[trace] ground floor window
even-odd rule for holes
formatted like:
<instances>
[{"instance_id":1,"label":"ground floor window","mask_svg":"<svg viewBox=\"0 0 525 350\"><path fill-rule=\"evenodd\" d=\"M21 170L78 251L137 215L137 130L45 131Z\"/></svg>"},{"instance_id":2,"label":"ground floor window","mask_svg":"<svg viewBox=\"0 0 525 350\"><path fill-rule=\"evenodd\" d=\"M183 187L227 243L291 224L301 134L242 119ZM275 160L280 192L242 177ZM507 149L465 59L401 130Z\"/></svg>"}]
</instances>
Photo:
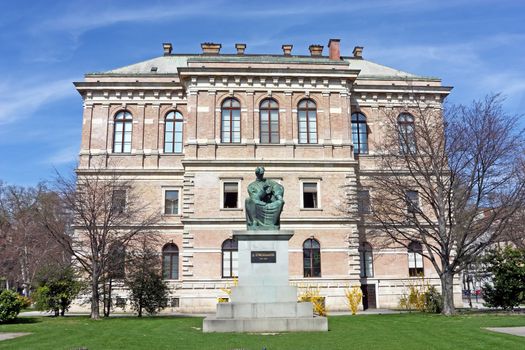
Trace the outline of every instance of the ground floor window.
<instances>
[{"instance_id":1,"label":"ground floor window","mask_svg":"<svg viewBox=\"0 0 525 350\"><path fill-rule=\"evenodd\" d=\"M421 243L417 242L411 242L408 247L408 256L409 272L409 276L414 277L419 276L423 276L424 274L423 260L422 249Z\"/></svg>"},{"instance_id":2,"label":"ground floor window","mask_svg":"<svg viewBox=\"0 0 525 350\"><path fill-rule=\"evenodd\" d=\"M238 241L231 239L227 239L229 240L224 241L222 245L222 277L227 278L238 277Z\"/></svg>"},{"instance_id":3,"label":"ground floor window","mask_svg":"<svg viewBox=\"0 0 525 350\"><path fill-rule=\"evenodd\" d=\"M163 269L163 279L179 279L179 250L176 244L170 243L164 246L162 251Z\"/></svg>"},{"instance_id":4,"label":"ground floor window","mask_svg":"<svg viewBox=\"0 0 525 350\"><path fill-rule=\"evenodd\" d=\"M321 277L321 262L320 245L318 241L314 239L307 239L303 244L303 259L304 277Z\"/></svg>"}]
</instances>

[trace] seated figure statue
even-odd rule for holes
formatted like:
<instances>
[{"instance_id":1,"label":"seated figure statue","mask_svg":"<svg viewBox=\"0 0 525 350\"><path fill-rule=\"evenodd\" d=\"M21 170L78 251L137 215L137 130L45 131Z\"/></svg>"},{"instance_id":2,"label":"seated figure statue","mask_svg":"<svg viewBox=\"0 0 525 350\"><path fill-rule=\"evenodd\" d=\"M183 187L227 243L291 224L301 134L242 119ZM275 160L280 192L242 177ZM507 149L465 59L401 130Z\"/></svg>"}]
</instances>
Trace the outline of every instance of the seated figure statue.
<instances>
[{"instance_id":1,"label":"seated figure statue","mask_svg":"<svg viewBox=\"0 0 525 350\"><path fill-rule=\"evenodd\" d=\"M245 200L245 205L247 226L247 230L279 230L280 226L280 217L284 204L283 196L284 192L283 186L273 180L269 180L264 178L265 167L257 167L255 171L257 179L248 185L248 191L249 197Z\"/></svg>"}]
</instances>

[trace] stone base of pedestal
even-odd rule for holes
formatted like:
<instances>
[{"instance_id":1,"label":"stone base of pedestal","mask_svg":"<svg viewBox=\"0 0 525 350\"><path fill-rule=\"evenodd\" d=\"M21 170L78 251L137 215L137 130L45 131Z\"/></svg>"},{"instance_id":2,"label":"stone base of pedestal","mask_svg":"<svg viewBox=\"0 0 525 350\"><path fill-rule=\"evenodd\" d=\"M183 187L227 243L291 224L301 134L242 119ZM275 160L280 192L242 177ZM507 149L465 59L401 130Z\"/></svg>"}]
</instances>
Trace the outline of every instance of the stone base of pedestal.
<instances>
[{"instance_id":1,"label":"stone base of pedestal","mask_svg":"<svg viewBox=\"0 0 525 350\"><path fill-rule=\"evenodd\" d=\"M207 317L203 322L203 332L283 332L306 331L328 331L328 320L324 317L314 317L312 304L308 302L297 302L297 287L289 285L288 266L288 241L293 235L293 231L282 231L234 231L233 235L238 241L239 251L238 255L239 271L238 286L232 287L231 292L231 303L218 303L216 315Z\"/></svg>"},{"instance_id":2,"label":"stone base of pedestal","mask_svg":"<svg viewBox=\"0 0 525 350\"><path fill-rule=\"evenodd\" d=\"M235 319L218 319L214 316L207 316L203 322L203 331L208 333L215 332L296 332L302 331L309 332L319 331L320 332L328 330L328 321L326 317L284 318L251 318L243 319L239 318Z\"/></svg>"}]
</instances>

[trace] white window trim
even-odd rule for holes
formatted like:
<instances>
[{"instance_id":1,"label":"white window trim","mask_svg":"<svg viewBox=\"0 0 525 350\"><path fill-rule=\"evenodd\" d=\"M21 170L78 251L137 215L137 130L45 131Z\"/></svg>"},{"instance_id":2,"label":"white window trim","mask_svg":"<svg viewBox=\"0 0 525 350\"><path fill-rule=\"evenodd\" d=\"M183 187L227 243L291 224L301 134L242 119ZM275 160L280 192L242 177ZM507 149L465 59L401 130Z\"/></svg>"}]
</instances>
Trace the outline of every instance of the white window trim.
<instances>
[{"instance_id":1,"label":"white window trim","mask_svg":"<svg viewBox=\"0 0 525 350\"><path fill-rule=\"evenodd\" d=\"M241 177L229 177L231 178L224 177L220 177L220 198L219 207L221 211L243 211L244 209L243 205L243 201L241 197L241 193L242 183L243 178ZM228 182L236 182L237 184L238 197L237 208L224 208L224 184Z\"/></svg>"},{"instance_id":2,"label":"white window trim","mask_svg":"<svg viewBox=\"0 0 525 350\"><path fill-rule=\"evenodd\" d=\"M299 198L300 206L300 211L322 211L321 192L321 188L320 184L322 180L321 178L317 177L315 178L300 178L299 181L299 188L300 200ZM317 187L317 204L318 204L316 208L305 208L304 205L304 192L303 194L304 187L303 183L316 183Z\"/></svg>"},{"instance_id":3,"label":"white window trim","mask_svg":"<svg viewBox=\"0 0 525 350\"><path fill-rule=\"evenodd\" d=\"M168 186L164 187L165 186L161 187L162 195L162 212L162 216L173 217L181 217L182 215L182 187L180 186ZM178 214L166 214L165 211L165 202L166 198L165 197L166 191L171 191L169 190L174 190L178 191Z\"/></svg>"}]
</instances>

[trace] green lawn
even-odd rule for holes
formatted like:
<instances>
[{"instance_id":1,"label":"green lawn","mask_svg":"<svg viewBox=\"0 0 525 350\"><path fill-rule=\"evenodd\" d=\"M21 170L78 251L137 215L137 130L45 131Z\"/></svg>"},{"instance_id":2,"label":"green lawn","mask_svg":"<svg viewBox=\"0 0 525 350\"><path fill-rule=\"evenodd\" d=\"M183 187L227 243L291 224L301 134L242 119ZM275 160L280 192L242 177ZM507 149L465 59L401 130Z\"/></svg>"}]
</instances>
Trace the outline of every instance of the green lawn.
<instances>
[{"instance_id":1,"label":"green lawn","mask_svg":"<svg viewBox=\"0 0 525 350\"><path fill-rule=\"evenodd\" d=\"M92 321L86 317L51 318L47 317L24 318L17 324L0 325L0 332L32 332L32 335L0 342L0 349L76 349L80 348L97 349L255 349L262 350L265 346L268 350L281 349L491 349L525 349L525 338L486 331L483 327L508 326L525 326L525 316L466 315L451 317L436 315L414 314L393 314L387 315L337 316L329 318L329 333L295 333L272 335L242 334L203 334L200 329L202 322L202 318L160 317L138 319L130 317L105 319L100 321Z\"/></svg>"}]
</instances>

